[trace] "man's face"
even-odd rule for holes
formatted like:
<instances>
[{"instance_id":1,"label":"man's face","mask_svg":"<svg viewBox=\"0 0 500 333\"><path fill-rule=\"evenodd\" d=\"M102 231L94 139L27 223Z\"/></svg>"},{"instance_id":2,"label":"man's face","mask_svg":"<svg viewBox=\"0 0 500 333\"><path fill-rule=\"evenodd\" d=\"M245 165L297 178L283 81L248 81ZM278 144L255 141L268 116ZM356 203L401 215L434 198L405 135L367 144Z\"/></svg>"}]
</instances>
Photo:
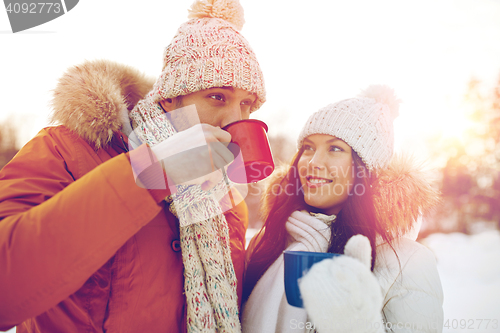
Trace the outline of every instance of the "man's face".
<instances>
[{"instance_id":1,"label":"man's face","mask_svg":"<svg viewBox=\"0 0 500 333\"><path fill-rule=\"evenodd\" d=\"M162 101L161 104L165 111L172 111L180 107L195 104L201 124L208 124L217 127L223 127L235 121L249 118L251 106L257 99L256 95L247 91L238 88L230 87L216 87L192 93L184 96L180 100L180 104L176 101L180 98L175 98L171 100Z\"/></svg>"}]
</instances>

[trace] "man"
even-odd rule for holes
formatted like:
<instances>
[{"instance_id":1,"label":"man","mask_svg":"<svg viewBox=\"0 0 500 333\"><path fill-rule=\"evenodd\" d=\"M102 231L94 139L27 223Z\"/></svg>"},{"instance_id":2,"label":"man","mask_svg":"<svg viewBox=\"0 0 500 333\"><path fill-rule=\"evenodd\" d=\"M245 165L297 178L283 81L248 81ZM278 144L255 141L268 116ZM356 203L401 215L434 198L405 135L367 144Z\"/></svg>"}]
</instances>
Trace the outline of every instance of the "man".
<instances>
[{"instance_id":1,"label":"man","mask_svg":"<svg viewBox=\"0 0 500 333\"><path fill-rule=\"evenodd\" d=\"M131 68L106 61L87 62L69 69L61 79L55 91L53 120L61 125L44 129L21 149L19 153L0 173L0 329L5 330L17 325L17 332L125 332L240 331L238 311L244 265L244 239L247 222L247 210L244 203L232 208L224 195L225 183L220 169L233 159L225 143L232 137L220 128L236 120L245 119L265 101L263 77L254 54L247 42L238 32L243 22L242 9L235 0L209 3L198 1L192 7L189 21L183 24L165 51L163 71L155 83ZM194 109L200 124L193 126L192 115ZM188 126L182 127L183 114L189 115Z\"/></svg>"}]
</instances>

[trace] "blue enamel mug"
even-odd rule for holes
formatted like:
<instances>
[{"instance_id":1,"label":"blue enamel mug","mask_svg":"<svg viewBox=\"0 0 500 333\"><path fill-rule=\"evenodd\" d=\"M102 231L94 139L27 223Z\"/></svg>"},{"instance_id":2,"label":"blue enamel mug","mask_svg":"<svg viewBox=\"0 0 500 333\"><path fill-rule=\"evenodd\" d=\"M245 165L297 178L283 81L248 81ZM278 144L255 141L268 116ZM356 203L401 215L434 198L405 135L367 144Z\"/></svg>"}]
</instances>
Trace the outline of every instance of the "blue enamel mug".
<instances>
[{"instance_id":1,"label":"blue enamel mug","mask_svg":"<svg viewBox=\"0 0 500 333\"><path fill-rule=\"evenodd\" d=\"M298 284L298 280L307 273L314 264L323 260L335 257L341 255L336 253L311 252L301 251L284 251L284 276L285 290L287 301L290 305L301 308L303 308L303 302L300 294L300 290Z\"/></svg>"}]
</instances>

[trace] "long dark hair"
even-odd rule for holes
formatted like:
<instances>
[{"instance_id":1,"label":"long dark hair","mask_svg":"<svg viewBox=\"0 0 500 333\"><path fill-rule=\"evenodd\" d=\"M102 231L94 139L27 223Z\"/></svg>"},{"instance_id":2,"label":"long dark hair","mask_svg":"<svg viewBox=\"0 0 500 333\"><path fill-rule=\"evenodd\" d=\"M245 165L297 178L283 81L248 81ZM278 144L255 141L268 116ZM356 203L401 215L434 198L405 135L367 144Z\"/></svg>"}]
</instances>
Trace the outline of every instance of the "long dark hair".
<instances>
[{"instance_id":1,"label":"long dark hair","mask_svg":"<svg viewBox=\"0 0 500 333\"><path fill-rule=\"evenodd\" d=\"M257 242L254 247L250 258L247 264L243 294L243 303L247 299L259 279L269 267L281 254L286 247L288 235L285 226L287 219L294 210L318 211L305 203L297 165L305 149L301 148L292 159L291 163L275 178L267 188L263 198L264 226L256 236ZM386 234L379 224L376 218L372 189L375 176L369 171L357 153L353 149L352 154L356 174L354 188L348 199L332 225L332 237L328 251L334 253L343 253L345 245L350 237L357 234L365 235L370 241L372 252L371 268L373 271L376 255L376 238L378 233L386 240Z\"/></svg>"}]
</instances>

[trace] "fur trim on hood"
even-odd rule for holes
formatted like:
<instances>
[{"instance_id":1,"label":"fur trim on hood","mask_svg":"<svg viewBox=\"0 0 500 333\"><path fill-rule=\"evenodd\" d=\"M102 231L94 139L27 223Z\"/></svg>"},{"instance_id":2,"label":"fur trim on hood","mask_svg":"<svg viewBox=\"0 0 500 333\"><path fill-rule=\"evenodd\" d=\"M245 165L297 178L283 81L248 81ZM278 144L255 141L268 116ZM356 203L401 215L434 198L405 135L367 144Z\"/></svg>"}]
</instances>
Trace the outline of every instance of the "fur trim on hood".
<instances>
[{"instance_id":1,"label":"fur trim on hood","mask_svg":"<svg viewBox=\"0 0 500 333\"><path fill-rule=\"evenodd\" d=\"M128 121L128 111L132 110L136 103L141 99L152 89L155 79L147 77L135 69L128 66L105 60L98 60L94 61L87 61L82 64L69 68L59 80L58 84L54 90L54 96L52 103L51 123L65 125L97 149L104 147L109 143L115 132L121 130L122 124Z\"/></svg>"},{"instance_id":2,"label":"fur trim on hood","mask_svg":"<svg viewBox=\"0 0 500 333\"><path fill-rule=\"evenodd\" d=\"M384 227L391 237L396 237L406 234L416 224L419 217L424 216L430 212L440 201L440 192L432 186L427 173L423 171L423 167L410 156L406 155L395 155L392 159L388 167L380 171L374 185L374 200L376 212L379 221Z\"/></svg>"},{"instance_id":3,"label":"fur trim on hood","mask_svg":"<svg viewBox=\"0 0 500 333\"><path fill-rule=\"evenodd\" d=\"M423 171L423 167L411 157L406 155L395 155L386 169L379 170L373 184L374 204L378 221L386 232L388 237L392 239L405 235L413 230L418 223L419 218L431 212L434 207L440 202L440 192L433 187L428 174ZM276 199L276 193L266 191L262 199L261 217L265 222ZM266 183L267 188L280 183L290 168L290 164L277 167Z\"/></svg>"}]
</instances>

